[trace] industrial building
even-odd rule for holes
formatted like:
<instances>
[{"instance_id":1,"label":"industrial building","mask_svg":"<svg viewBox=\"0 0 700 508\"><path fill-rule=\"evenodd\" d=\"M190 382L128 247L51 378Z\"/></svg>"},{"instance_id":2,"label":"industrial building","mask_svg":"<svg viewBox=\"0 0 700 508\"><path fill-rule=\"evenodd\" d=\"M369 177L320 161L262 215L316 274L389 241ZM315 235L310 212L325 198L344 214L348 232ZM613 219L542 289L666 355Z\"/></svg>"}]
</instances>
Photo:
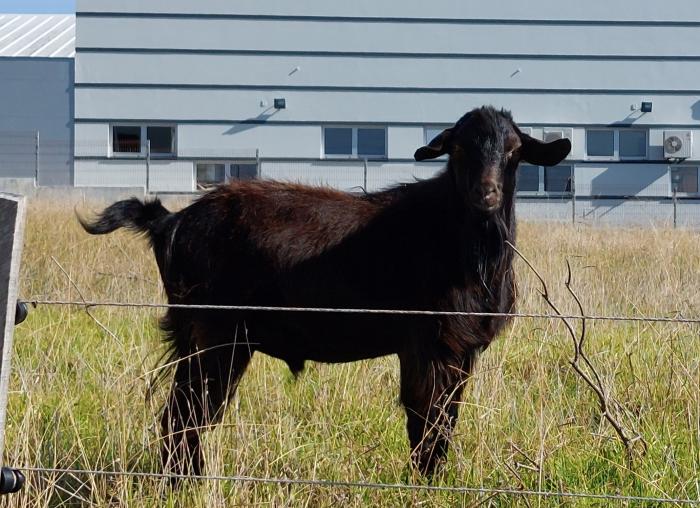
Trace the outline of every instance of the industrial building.
<instances>
[{"instance_id":1,"label":"industrial building","mask_svg":"<svg viewBox=\"0 0 700 508\"><path fill-rule=\"evenodd\" d=\"M60 183L80 187L134 188L153 193L189 193L230 178L275 178L329 185L351 191L373 190L398 182L427 177L439 170L444 161L414 163L413 151L469 109L486 103L507 109L531 135L546 140L564 136L571 139L574 147L566 162L554 168L522 166L519 187L521 216L561 219L655 222L670 220L675 201L680 224L700 225L699 177L700 139L700 12L692 0L679 0L672 10L658 1L565 3L552 1L475 3L440 0L431 3L358 0L353 2L259 0L190 2L183 0L77 0L74 57L42 58L10 54L32 38L31 34L7 49L22 29L0 23L0 90L10 87L11 107L36 107L36 100L24 97L55 81L55 119L65 124L62 140L72 139L65 166L53 166L49 177L39 165L38 184ZM2 118L0 131L11 131L14 125ZM0 162L0 177L6 177L7 165Z\"/></svg>"}]
</instances>

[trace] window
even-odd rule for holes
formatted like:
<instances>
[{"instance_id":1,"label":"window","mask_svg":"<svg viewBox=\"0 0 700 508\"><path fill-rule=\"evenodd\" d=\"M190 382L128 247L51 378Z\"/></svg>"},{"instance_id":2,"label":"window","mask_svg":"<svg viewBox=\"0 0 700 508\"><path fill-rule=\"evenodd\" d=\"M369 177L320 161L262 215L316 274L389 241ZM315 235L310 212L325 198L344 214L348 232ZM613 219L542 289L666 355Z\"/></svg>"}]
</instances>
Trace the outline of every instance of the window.
<instances>
[{"instance_id":1,"label":"window","mask_svg":"<svg viewBox=\"0 0 700 508\"><path fill-rule=\"evenodd\" d=\"M386 133L385 129L379 128L359 128L357 131L357 154L361 157L386 157Z\"/></svg>"},{"instance_id":2,"label":"window","mask_svg":"<svg viewBox=\"0 0 700 508\"><path fill-rule=\"evenodd\" d=\"M386 158L387 154L387 130L383 127L379 128L373 127L325 127L323 130L323 154L328 158L368 158L377 159Z\"/></svg>"},{"instance_id":3,"label":"window","mask_svg":"<svg viewBox=\"0 0 700 508\"><path fill-rule=\"evenodd\" d=\"M174 154L174 128L169 126L147 126L147 139L150 143L150 148L151 154L170 155Z\"/></svg>"},{"instance_id":4,"label":"window","mask_svg":"<svg viewBox=\"0 0 700 508\"><path fill-rule=\"evenodd\" d=\"M612 160L643 159L647 158L647 131L643 129L588 129L586 132L586 158L590 160Z\"/></svg>"},{"instance_id":5,"label":"window","mask_svg":"<svg viewBox=\"0 0 700 508\"><path fill-rule=\"evenodd\" d=\"M680 193L695 194L699 193L698 168L696 167L674 167L671 171L672 191L675 187L676 192Z\"/></svg>"},{"instance_id":6,"label":"window","mask_svg":"<svg viewBox=\"0 0 700 508\"><path fill-rule=\"evenodd\" d=\"M572 194L573 166L569 165L560 165L552 167L544 167L525 164L520 164L518 171L518 176L516 192L527 195L551 195Z\"/></svg>"},{"instance_id":7,"label":"window","mask_svg":"<svg viewBox=\"0 0 700 508\"><path fill-rule=\"evenodd\" d=\"M600 157L613 158L615 153L615 131L611 130L586 130L586 154L590 157Z\"/></svg>"},{"instance_id":8,"label":"window","mask_svg":"<svg viewBox=\"0 0 700 508\"><path fill-rule=\"evenodd\" d=\"M545 167L544 176L544 190L548 193L570 193L572 190L572 167L568 165L559 165L552 167Z\"/></svg>"},{"instance_id":9,"label":"window","mask_svg":"<svg viewBox=\"0 0 700 508\"><path fill-rule=\"evenodd\" d=\"M516 191L519 192L539 192L540 170L539 166L525 165L520 165L517 171L518 171Z\"/></svg>"},{"instance_id":10,"label":"window","mask_svg":"<svg viewBox=\"0 0 700 508\"><path fill-rule=\"evenodd\" d=\"M324 151L325 155L344 155L350 157L353 153L353 128L324 128Z\"/></svg>"},{"instance_id":11,"label":"window","mask_svg":"<svg viewBox=\"0 0 700 508\"><path fill-rule=\"evenodd\" d=\"M196 176L198 185L211 185L224 182L226 177L225 173L226 165L222 163L196 163Z\"/></svg>"},{"instance_id":12,"label":"window","mask_svg":"<svg viewBox=\"0 0 700 508\"><path fill-rule=\"evenodd\" d=\"M646 131L642 130L619 130L619 154L620 158L646 158L647 154L647 140Z\"/></svg>"},{"instance_id":13,"label":"window","mask_svg":"<svg viewBox=\"0 0 700 508\"><path fill-rule=\"evenodd\" d=\"M175 126L141 125L116 125L111 127L112 135L112 145L111 150L112 154L126 156L129 154L142 157L146 155L148 144L150 144L150 152L151 156L173 156L176 154L175 143Z\"/></svg>"},{"instance_id":14,"label":"window","mask_svg":"<svg viewBox=\"0 0 700 508\"><path fill-rule=\"evenodd\" d=\"M195 166L196 174L196 182L198 187L205 187L237 179L241 180L254 179L258 177L258 162L245 160L247 161L204 161L196 162Z\"/></svg>"},{"instance_id":15,"label":"window","mask_svg":"<svg viewBox=\"0 0 700 508\"><path fill-rule=\"evenodd\" d=\"M114 126L112 129L112 151L115 153L140 153L141 149L141 126Z\"/></svg>"}]
</instances>

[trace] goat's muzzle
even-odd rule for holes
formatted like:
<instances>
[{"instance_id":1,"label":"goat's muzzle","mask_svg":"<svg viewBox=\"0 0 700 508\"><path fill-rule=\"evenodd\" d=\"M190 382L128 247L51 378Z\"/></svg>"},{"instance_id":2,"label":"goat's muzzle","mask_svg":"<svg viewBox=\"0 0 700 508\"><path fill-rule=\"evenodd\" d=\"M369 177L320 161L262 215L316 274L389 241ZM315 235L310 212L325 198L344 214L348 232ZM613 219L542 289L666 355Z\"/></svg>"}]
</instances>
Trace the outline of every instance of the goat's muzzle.
<instances>
[{"instance_id":1,"label":"goat's muzzle","mask_svg":"<svg viewBox=\"0 0 700 508\"><path fill-rule=\"evenodd\" d=\"M490 214L500 208L503 194L500 185L492 182L487 182L476 188L473 193L472 198L472 204L479 210Z\"/></svg>"}]
</instances>

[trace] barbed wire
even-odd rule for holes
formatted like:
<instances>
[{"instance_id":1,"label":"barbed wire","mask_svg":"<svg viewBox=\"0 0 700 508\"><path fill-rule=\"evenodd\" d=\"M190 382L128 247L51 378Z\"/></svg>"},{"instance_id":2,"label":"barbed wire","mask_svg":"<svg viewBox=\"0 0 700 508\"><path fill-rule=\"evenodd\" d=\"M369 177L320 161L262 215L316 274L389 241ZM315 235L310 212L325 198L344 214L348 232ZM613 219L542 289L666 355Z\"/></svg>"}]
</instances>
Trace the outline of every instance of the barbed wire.
<instances>
[{"instance_id":1,"label":"barbed wire","mask_svg":"<svg viewBox=\"0 0 700 508\"><path fill-rule=\"evenodd\" d=\"M30 299L21 302L35 306L43 305L50 306L73 306L89 308L98 307L162 308L202 310L253 311L268 312L298 312L321 313L394 315L443 316L527 318L556 319L584 319L592 321L616 321L700 324L700 318L667 317L657 316L618 316L566 314L536 313L514 313L418 310L342 308L265 306L239 305L180 304L143 302L88 301Z\"/></svg>"},{"instance_id":2,"label":"barbed wire","mask_svg":"<svg viewBox=\"0 0 700 508\"><path fill-rule=\"evenodd\" d=\"M48 468L27 466L19 469L26 472L83 475L104 476L122 476L176 480L209 481L223 481L243 483L261 483L283 485L293 485L314 486L326 488L342 488L388 490L401 490L439 492L462 494L484 494L554 498L579 498L618 501L700 505L700 500L686 498L650 497L615 494L600 494L580 492L529 490L521 489L456 486L446 486L422 485L396 483L382 483L326 480L320 479L303 479L242 476L206 475L192 476L180 474L127 471L88 470L75 469Z\"/></svg>"}]
</instances>

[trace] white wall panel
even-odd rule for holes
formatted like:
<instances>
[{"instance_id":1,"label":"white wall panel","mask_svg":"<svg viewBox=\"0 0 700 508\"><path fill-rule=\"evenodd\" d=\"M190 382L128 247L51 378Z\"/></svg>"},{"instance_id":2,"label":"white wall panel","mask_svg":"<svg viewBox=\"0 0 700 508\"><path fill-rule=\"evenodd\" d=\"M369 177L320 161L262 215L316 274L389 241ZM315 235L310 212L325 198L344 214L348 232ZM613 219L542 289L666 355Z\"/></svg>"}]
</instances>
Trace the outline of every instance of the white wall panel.
<instances>
[{"instance_id":1,"label":"white wall panel","mask_svg":"<svg viewBox=\"0 0 700 508\"><path fill-rule=\"evenodd\" d=\"M245 120L327 122L402 122L453 123L466 111L474 107L489 104L510 109L519 123L606 125L615 122L629 122L631 117L642 118L641 114L630 115L630 104L650 99L654 104L654 112L643 115L644 124L690 124L700 118L700 97L696 94L660 95L631 95L558 93L546 94L524 93L467 93L455 94L432 92L412 92L398 93L361 91L345 92L320 91L316 92L284 91L161 89L98 89L76 88L76 119L141 119L238 121ZM274 110L270 106L275 97L286 97L287 107L283 110ZM260 107L261 100L268 106Z\"/></svg>"},{"instance_id":2,"label":"white wall panel","mask_svg":"<svg viewBox=\"0 0 700 508\"><path fill-rule=\"evenodd\" d=\"M291 2L287 0L201 0L194 2L190 0L106 0L77 0L77 10L91 12L152 13L188 13L197 15L206 14L340 16L401 17L424 19L436 18L491 19L590 20L700 21L700 14L695 0L677 0L672 10L663 2L647 0L619 0L612 2L608 0L591 0L584 2L553 0L540 0L533 2L518 0L508 0L497 2L481 2L458 0L437 0L430 2L404 2L397 4L395 0L356 0L352 2L330 2L326 0L306 0L302 2Z\"/></svg>"},{"instance_id":3,"label":"white wall panel","mask_svg":"<svg viewBox=\"0 0 700 508\"><path fill-rule=\"evenodd\" d=\"M341 57L321 56L152 54L104 53L84 53L79 56L76 71L76 83L194 85L237 86L395 87L460 88L611 90L686 90L695 86L694 82L700 74L700 61L603 61L581 60L455 59L447 58L411 59L391 57Z\"/></svg>"},{"instance_id":4,"label":"white wall panel","mask_svg":"<svg viewBox=\"0 0 700 508\"><path fill-rule=\"evenodd\" d=\"M451 24L386 22L298 21L254 19L148 18L109 18L77 17L77 47L194 49L205 50L259 50L417 53L587 55L651 55L672 57L697 55L697 48L700 43L700 30L694 26L616 26L508 24Z\"/></svg>"}]
</instances>

